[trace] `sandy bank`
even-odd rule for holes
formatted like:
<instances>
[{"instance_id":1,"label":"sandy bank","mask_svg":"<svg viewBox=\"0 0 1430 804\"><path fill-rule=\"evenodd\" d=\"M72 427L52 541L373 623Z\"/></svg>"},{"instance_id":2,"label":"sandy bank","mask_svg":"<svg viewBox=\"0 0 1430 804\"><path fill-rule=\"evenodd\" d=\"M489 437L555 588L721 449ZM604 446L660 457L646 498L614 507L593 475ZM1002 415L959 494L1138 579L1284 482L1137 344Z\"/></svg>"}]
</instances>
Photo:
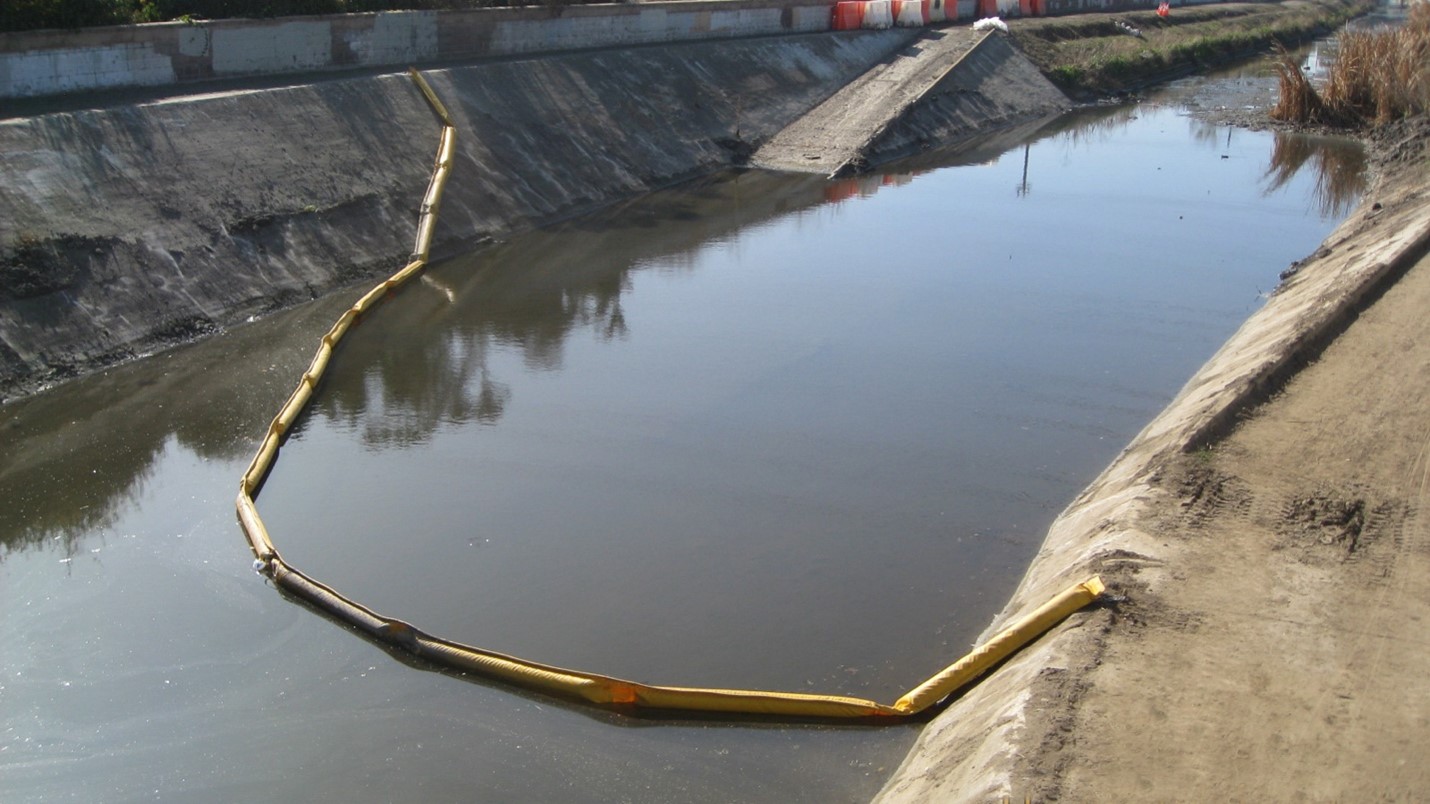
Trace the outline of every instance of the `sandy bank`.
<instances>
[{"instance_id":1,"label":"sandy bank","mask_svg":"<svg viewBox=\"0 0 1430 804\"><path fill-rule=\"evenodd\" d=\"M1426 781L1417 752L1426 735L1426 683L1416 658L1430 638L1425 609L1427 527L1418 514L1425 504L1430 346L1423 313L1430 269L1430 174L1424 126L1400 131L1401 143L1365 202L1186 385L1174 401L1058 519L1013 600L989 631L1090 572L1101 572L1121 599L1075 617L951 705L930 725L880 798L887 801L1023 799L1046 800L1201 799L1258 794L1272 798L1378 796L1411 799Z\"/></svg>"}]
</instances>

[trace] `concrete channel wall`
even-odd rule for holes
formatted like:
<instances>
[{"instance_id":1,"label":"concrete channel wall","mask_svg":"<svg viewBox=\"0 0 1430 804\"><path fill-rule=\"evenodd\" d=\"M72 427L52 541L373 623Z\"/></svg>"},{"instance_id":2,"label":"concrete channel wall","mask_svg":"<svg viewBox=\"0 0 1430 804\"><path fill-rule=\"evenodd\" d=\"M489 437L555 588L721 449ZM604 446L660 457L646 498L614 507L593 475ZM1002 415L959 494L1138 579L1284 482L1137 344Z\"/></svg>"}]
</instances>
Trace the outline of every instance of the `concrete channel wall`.
<instances>
[{"instance_id":1,"label":"concrete channel wall","mask_svg":"<svg viewBox=\"0 0 1430 804\"><path fill-rule=\"evenodd\" d=\"M923 150L1068 109L1071 102L1011 45L1006 35L961 28L924 32L893 58L866 73L760 147L751 158L751 164L769 169L843 176Z\"/></svg>"},{"instance_id":2,"label":"concrete channel wall","mask_svg":"<svg viewBox=\"0 0 1430 804\"><path fill-rule=\"evenodd\" d=\"M687 0L683 1L436 11L402 11L336 15L162 23L81 29L0 33L0 100L41 97L69 93L319 71L416 65L599 48L832 30L835 0ZM946 7L949 21L991 16L1038 16L1155 8L1160 0L948 0ZM1223 2L1219 0L1171 0L1173 6ZM921 19L931 20L926 7Z\"/></svg>"},{"instance_id":3,"label":"concrete channel wall","mask_svg":"<svg viewBox=\"0 0 1430 804\"><path fill-rule=\"evenodd\" d=\"M0 99L44 96L62 93L322 70L396 66L585 49L830 30L830 3L813 0L706 0L683 2L401 12L168 23L0 34Z\"/></svg>"},{"instance_id":4,"label":"concrete channel wall","mask_svg":"<svg viewBox=\"0 0 1430 804\"><path fill-rule=\"evenodd\" d=\"M261 313L308 300L340 284L392 272L409 257L417 210L435 151L439 124L406 75L392 74L323 81L279 89L214 93L114 108L61 112L0 121L0 397L13 395ZM426 73L457 121L457 158L437 233L437 253L583 212L723 168L907 43L916 32L891 30L740 39L491 61Z\"/></svg>"}]
</instances>

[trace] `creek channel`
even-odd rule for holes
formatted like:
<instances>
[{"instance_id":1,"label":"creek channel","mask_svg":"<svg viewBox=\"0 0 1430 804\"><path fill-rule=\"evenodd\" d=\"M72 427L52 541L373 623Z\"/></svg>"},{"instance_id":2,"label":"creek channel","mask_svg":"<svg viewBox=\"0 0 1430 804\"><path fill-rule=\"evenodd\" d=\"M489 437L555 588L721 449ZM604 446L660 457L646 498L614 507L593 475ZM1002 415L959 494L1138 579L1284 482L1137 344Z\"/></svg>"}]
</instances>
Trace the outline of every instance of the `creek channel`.
<instances>
[{"instance_id":1,"label":"creek channel","mask_svg":"<svg viewBox=\"0 0 1430 804\"><path fill-rule=\"evenodd\" d=\"M729 173L446 260L385 304L351 336L257 499L277 545L291 563L372 608L452 639L541 661L655 683L843 693L889 701L963 653L1005 601L1055 515L1136 433L1356 202L1364 177L1358 146L1208 124L1183 109L1193 83L1135 105L1078 112L847 181L757 172ZM0 541L0 771L9 799L837 801L869 799L900 760L919 729L627 717L414 666L278 595L253 573L231 502L253 448L329 324L363 287L0 408ZM1242 91L1264 91L1265 71L1217 79Z\"/></svg>"}]
</instances>

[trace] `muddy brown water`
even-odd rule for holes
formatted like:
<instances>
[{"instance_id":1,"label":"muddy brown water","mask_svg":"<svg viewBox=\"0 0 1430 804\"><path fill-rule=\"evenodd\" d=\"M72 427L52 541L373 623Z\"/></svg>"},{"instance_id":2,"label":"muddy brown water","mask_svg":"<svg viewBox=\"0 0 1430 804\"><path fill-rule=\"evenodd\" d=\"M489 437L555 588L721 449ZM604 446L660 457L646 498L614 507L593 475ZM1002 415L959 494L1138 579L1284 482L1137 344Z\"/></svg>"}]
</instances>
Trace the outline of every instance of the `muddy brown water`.
<instances>
[{"instance_id":1,"label":"muddy brown water","mask_svg":"<svg viewBox=\"0 0 1430 804\"><path fill-rule=\"evenodd\" d=\"M1358 196L1361 156L1354 146L1213 126L1151 101L1028 126L1025 145L996 138L848 182L751 172L727 174L446 261L359 327L263 489L258 503L286 559L369 606L445 636L532 659L648 681L841 693L890 700L963 653L1005 600L1052 520L1277 284L1278 272L1314 249ZM0 409L5 459L0 470L0 772L9 800L859 800L872 795L914 739L917 724L887 729L624 717L412 666L279 595L252 573L231 502L253 446L332 319L355 295L349 291L197 344L85 379Z\"/></svg>"}]
</instances>

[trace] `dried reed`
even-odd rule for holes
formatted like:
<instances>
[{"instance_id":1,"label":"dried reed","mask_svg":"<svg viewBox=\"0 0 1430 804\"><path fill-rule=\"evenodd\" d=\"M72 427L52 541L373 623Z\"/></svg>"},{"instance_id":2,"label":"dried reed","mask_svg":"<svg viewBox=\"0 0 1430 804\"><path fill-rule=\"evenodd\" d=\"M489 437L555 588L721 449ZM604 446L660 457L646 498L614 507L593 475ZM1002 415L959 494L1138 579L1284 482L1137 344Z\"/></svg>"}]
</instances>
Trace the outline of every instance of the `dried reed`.
<instances>
[{"instance_id":1,"label":"dried reed","mask_svg":"<svg viewBox=\"0 0 1430 804\"><path fill-rule=\"evenodd\" d=\"M1282 48L1275 65L1280 83L1280 98L1271 112L1272 118L1294 122L1352 126L1363 125L1382 125L1398 119L1430 110L1430 2L1417 2L1411 9L1405 25L1395 30L1343 33L1338 40L1338 52L1324 85L1318 91L1301 71L1296 61Z\"/></svg>"}]
</instances>

